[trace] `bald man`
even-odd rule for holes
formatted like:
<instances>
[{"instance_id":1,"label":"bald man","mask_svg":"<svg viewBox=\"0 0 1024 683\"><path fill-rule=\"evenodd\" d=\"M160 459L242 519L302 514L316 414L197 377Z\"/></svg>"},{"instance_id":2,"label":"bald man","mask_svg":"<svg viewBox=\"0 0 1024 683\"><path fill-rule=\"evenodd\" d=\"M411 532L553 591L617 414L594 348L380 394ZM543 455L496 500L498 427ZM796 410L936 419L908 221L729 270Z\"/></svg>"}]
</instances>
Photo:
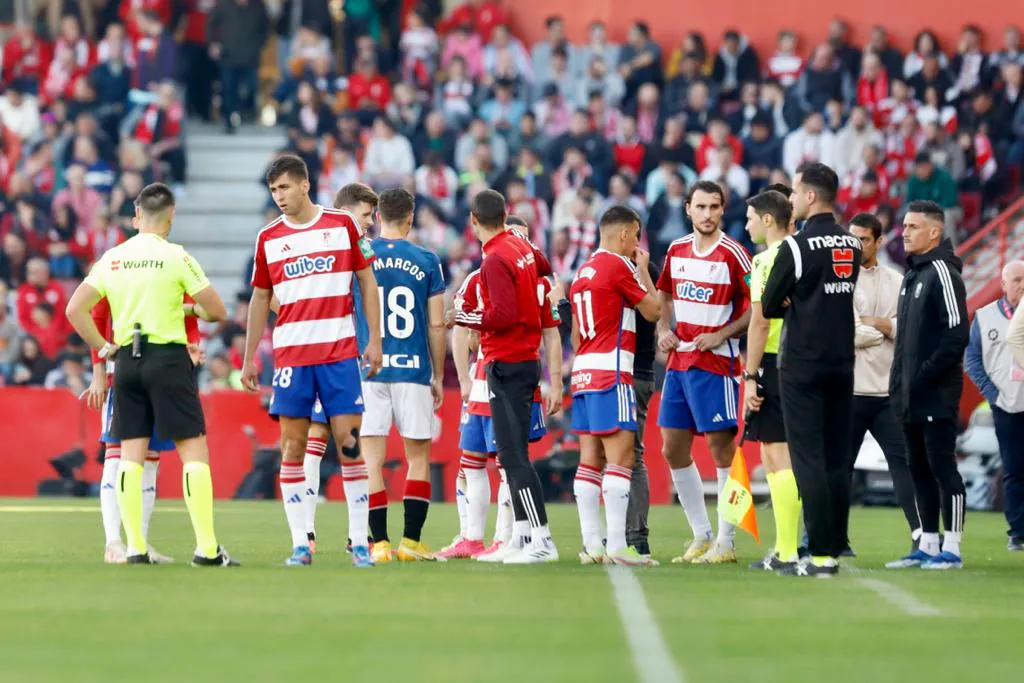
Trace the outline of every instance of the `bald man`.
<instances>
[{"instance_id":1,"label":"bald man","mask_svg":"<svg viewBox=\"0 0 1024 683\"><path fill-rule=\"evenodd\" d=\"M1020 327L1020 314L1015 315L1024 292L1024 261L1014 261L1007 264L1002 271L1002 296L996 301L978 310L971 327L969 342L964 359L967 374L982 393L990 405L1003 465L1003 477L1005 512L1009 526L1008 550L1013 551L1024 551L1024 368L1020 352L1015 359L1009 335L1011 319L1019 319L1014 327Z\"/></svg>"}]
</instances>

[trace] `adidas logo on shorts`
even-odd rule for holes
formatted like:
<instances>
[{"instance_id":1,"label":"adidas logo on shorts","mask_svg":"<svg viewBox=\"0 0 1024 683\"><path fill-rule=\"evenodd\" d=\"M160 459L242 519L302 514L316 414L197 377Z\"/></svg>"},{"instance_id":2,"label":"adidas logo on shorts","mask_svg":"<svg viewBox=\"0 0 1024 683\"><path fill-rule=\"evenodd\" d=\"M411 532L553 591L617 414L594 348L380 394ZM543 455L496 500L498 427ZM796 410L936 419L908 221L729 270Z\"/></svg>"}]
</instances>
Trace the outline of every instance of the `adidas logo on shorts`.
<instances>
[{"instance_id":1,"label":"adidas logo on shorts","mask_svg":"<svg viewBox=\"0 0 1024 683\"><path fill-rule=\"evenodd\" d=\"M715 423L719 423L723 421L723 417L719 414L718 415L717 412L713 418L713 422Z\"/></svg>"}]
</instances>

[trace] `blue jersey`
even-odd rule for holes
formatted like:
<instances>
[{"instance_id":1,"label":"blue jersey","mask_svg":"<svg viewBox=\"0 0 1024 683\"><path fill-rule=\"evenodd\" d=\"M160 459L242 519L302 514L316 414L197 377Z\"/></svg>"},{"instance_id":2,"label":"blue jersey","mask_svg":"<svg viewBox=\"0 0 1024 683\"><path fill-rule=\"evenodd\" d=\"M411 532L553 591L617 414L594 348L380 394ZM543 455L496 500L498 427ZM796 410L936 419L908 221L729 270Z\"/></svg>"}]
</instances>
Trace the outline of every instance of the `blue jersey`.
<instances>
[{"instance_id":1,"label":"blue jersey","mask_svg":"<svg viewBox=\"0 0 1024 683\"><path fill-rule=\"evenodd\" d=\"M376 259L373 264L381 305L381 326L383 345L383 367L379 374L367 381L390 383L412 383L426 385L430 383L432 371L428 340L428 301L431 297L445 293L445 285L440 261L436 254L408 241L377 238L371 243Z\"/></svg>"},{"instance_id":2,"label":"blue jersey","mask_svg":"<svg viewBox=\"0 0 1024 683\"><path fill-rule=\"evenodd\" d=\"M356 323L356 336L358 352L361 358L365 350L369 340L369 336L368 325L363 308L360 286L357 278L353 277L352 282L352 289Z\"/></svg>"}]
</instances>

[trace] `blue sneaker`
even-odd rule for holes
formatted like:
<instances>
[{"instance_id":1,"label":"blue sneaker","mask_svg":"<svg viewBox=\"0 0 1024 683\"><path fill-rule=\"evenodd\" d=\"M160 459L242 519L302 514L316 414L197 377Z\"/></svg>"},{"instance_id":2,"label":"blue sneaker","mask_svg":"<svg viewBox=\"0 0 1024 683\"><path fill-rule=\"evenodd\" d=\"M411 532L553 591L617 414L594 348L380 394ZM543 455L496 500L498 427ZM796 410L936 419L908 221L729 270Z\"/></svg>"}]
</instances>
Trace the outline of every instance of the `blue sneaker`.
<instances>
[{"instance_id":1,"label":"blue sneaker","mask_svg":"<svg viewBox=\"0 0 1024 683\"><path fill-rule=\"evenodd\" d=\"M944 551L931 560L921 564L922 569L936 570L959 569L963 566L962 558L959 556L950 552Z\"/></svg>"},{"instance_id":2,"label":"blue sneaker","mask_svg":"<svg viewBox=\"0 0 1024 683\"><path fill-rule=\"evenodd\" d=\"M376 566L371 557L369 549L367 546L352 546L352 556L353 566L359 568L368 568Z\"/></svg>"},{"instance_id":3,"label":"blue sneaker","mask_svg":"<svg viewBox=\"0 0 1024 683\"><path fill-rule=\"evenodd\" d=\"M310 547L306 546L298 546L293 549L293 553L285 562L285 566L307 566L312 564L312 553Z\"/></svg>"},{"instance_id":4,"label":"blue sneaker","mask_svg":"<svg viewBox=\"0 0 1024 683\"><path fill-rule=\"evenodd\" d=\"M898 569L920 567L929 562L935 561L940 556L931 555L919 549L915 549L913 552L897 560L886 563L885 567L888 569Z\"/></svg>"}]
</instances>

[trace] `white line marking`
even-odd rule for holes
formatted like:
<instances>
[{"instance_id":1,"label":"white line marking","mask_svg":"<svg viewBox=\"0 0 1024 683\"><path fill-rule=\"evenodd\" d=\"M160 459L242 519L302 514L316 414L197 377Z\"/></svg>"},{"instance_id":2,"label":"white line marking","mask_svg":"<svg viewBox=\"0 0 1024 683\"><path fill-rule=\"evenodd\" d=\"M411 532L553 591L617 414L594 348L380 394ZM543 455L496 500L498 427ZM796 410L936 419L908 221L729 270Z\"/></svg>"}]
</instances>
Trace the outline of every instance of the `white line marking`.
<instances>
[{"instance_id":1,"label":"white line marking","mask_svg":"<svg viewBox=\"0 0 1024 683\"><path fill-rule=\"evenodd\" d=\"M879 579L864 576L863 572L855 567L845 565L856 577L857 583L872 590L882 598L907 614L913 616L927 617L940 616L944 613L939 609L921 601L910 593L889 582Z\"/></svg>"},{"instance_id":2,"label":"white line marking","mask_svg":"<svg viewBox=\"0 0 1024 683\"><path fill-rule=\"evenodd\" d=\"M631 569L618 566L605 566L612 585L616 604L638 675L641 683L683 683L684 679L665 642L656 620L647 603L641 584Z\"/></svg>"}]
</instances>

